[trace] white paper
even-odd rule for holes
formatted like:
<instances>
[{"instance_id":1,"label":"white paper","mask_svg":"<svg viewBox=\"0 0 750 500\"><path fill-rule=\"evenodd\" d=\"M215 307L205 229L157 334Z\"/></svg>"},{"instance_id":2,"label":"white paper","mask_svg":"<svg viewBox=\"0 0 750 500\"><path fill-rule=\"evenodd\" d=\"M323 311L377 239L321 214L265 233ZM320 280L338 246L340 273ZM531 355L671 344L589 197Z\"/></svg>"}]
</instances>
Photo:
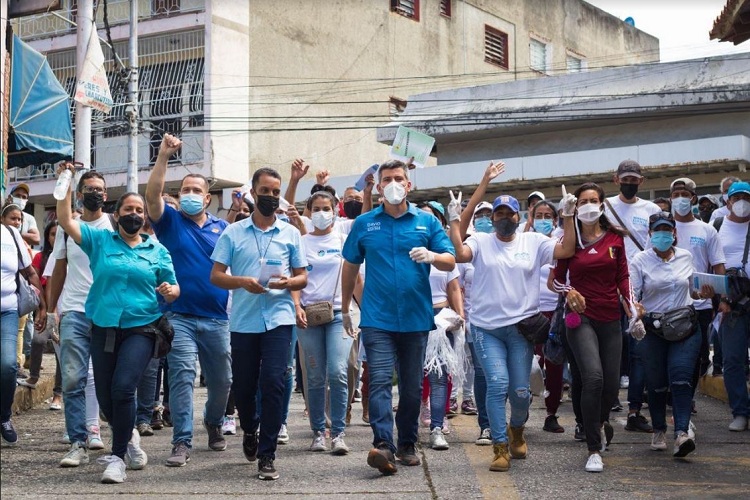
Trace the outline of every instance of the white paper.
<instances>
[{"instance_id":1,"label":"white paper","mask_svg":"<svg viewBox=\"0 0 750 500\"><path fill-rule=\"evenodd\" d=\"M413 164L419 168L424 168L427 159L435 143L435 139L428 135L400 125L398 130L391 149L390 156L403 161L407 161L413 157Z\"/></svg>"},{"instance_id":2,"label":"white paper","mask_svg":"<svg viewBox=\"0 0 750 500\"><path fill-rule=\"evenodd\" d=\"M96 26L94 26L88 44L87 50L80 77L78 79L74 100L84 105L98 110L105 114L109 114L113 104L104 64L104 57L97 33Z\"/></svg>"},{"instance_id":3,"label":"white paper","mask_svg":"<svg viewBox=\"0 0 750 500\"><path fill-rule=\"evenodd\" d=\"M378 170L379 166L378 164L374 164L367 169L360 177L354 185L357 191L361 191L365 188L366 184L366 178L370 175L376 175Z\"/></svg>"},{"instance_id":4,"label":"white paper","mask_svg":"<svg viewBox=\"0 0 750 500\"><path fill-rule=\"evenodd\" d=\"M258 280L261 285L265 287L272 278L277 278L283 276L283 263L279 260L261 258L261 264L260 275Z\"/></svg>"},{"instance_id":5,"label":"white paper","mask_svg":"<svg viewBox=\"0 0 750 500\"><path fill-rule=\"evenodd\" d=\"M696 291L700 291L700 288L704 285L710 285L716 294L727 294L727 278L723 275L719 275L694 272L691 279L692 289Z\"/></svg>"}]
</instances>

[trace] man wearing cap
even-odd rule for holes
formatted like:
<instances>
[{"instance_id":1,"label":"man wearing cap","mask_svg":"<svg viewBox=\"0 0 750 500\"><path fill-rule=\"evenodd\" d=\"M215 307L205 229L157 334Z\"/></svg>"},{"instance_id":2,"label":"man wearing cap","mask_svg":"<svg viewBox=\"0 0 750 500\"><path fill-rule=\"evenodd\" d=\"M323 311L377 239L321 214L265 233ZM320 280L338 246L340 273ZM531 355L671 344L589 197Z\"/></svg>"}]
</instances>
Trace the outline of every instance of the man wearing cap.
<instances>
[{"instance_id":1,"label":"man wearing cap","mask_svg":"<svg viewBox=\"0 0 750 500\"><path fill-rule=\"evenodd\" d=\"M738 177L732 176L728 176L723 178L719 184L719 186L721 193L721 201L723 205L712 213L711 218L709 222L714 220L720 217L725 217L729 215L728 200L728 192L730 188L733 183L742 181Z\"/></svg>"},{"instance_id":2,"label":"man wearing cap","mask_svg":"<svg viewBox=\"0 0 750 500\"><path fill-rule=\"evenodd\" d=\"M694 271L702 273L711 272L715 274L723 275L725 271L724 266L725 260L723 251L716 231L713 226L695 218L692 210L692 206L696 199L695 191L696 187L695 182L688 178L678 178L671 183L670 190L670 197L672 205L672 211L676 224L677 239L676 246L690 252L693 257ZM710 298L696 300L693 305L698 313L698 319L701 329L702 340L698 363L693 379L693 392L696 388L699 376L705 375L709 365L709 351L708 332L713 316L713 306Z\"/></svg>"},{"instance_id":3,"label":"man wearing cap","mask_svg":"<svg viewBox=\"0 0 750 500\"><path fill-rule=\"evenodd\" d=\"M345 332L355 334L350 306L359 266L366 261L368 270L361 305L362 341L366 351L369 373L369 415L374 447L368 454L367 463L387 476L396 472L394 453L403 465L413 466L421 464L415 448L418 437L418 420L420 409L424 358L428 332L435 328L429 280L430 264L443 271L451 271L455 266L454 249L438 219L405 200L410 188L407 165L397 160L391 160L379 165L377 189L384 199L382 205L356 218L343 248L342 295L342 312ZM392 376L395 367L399 376L399 403L395 418L398 435L397 447L393 441Z\"/></svg>"},{"instance_id":4,"label":"man wearing cap","mask_svg":"<svg viewBox=\"0 0 750 500\"><path fill-rule=\"evenodd\" d=\"M750 415L750 404L746 382L745 367L750 340L750 296L735 293L723 297L718 310L724 314L720 329L723 351L724 382L727 392L730 407L734 418L729 427L729 431L743 431L747 428ZM719 230L719 238L725 254L727 271L742 269L746 278L750 273L750 264L748 264L750 247L750 184L742 181L731 184L727 194L727 205L729 212Z\"/></svg>"},{"instance_id":5,"label":"man wearing cap","mask_svg":"<svg viewBox=\"0 0 750 500\"><path fill-rule=\"evenodd\" d=\"M720 206L719 200L715 196L710 194L699 196L698 200L699 216L702 221L707 223L711 221L712 213L717 210Z\"/></svg>"},{"instance_id":6,"label":"man wearing cap","mask_svg":"<svg viewBox=\"0 0 750 500\"><path fill-rule=\"evenodd\" d=\"M31 246L40 245L40 235L36 219L30 214L24 211L30 194L30 190L28 184L24 183L20 183L13 187L10 192L7 202L15 204L21 209L23 220L20 232L23 239Z\"/></svg>"},{"instance_id":7,"label":"man wearing cap","mask_svg":"<svg viewBox=\"0 0 750 500\"><path fill-rule=\"evenodd\" d=\"M525 232L530 230L533 225L533 221L531 215L533 208L538 202L546 199L544 194L540 191L533 191L527 198L527 207L526 222L523 226L519 228L519 232Z\"/></svg>"},{"instance_id":8,"label":"man wearing cap","mask_svg":"<svg viewBox=\"0 0 750 500\"><path fill-rule=\"evenodd\" d=\"M623 227L630 233L624 239L627 258L630 262L638 252L646 248L649 230L648 221L650 216L662 210L652 202L636 197L639 187L645 180L638 162L631 160L624 160L619 165L613 181L619 188L621 194L605 199L605 213L611 224ZM643 393L645 385L645 372L638 343L627 332L626 317L623 311L622 318L623 324L622 333L628 337L624 341L621 362L621 375L625 378L629 373L628 391L629 414L625 429L630 431L653 432L651 425L640 413L643 401ZM625 386L624 379L620 385Z\"/></svg>"}]
</instances>

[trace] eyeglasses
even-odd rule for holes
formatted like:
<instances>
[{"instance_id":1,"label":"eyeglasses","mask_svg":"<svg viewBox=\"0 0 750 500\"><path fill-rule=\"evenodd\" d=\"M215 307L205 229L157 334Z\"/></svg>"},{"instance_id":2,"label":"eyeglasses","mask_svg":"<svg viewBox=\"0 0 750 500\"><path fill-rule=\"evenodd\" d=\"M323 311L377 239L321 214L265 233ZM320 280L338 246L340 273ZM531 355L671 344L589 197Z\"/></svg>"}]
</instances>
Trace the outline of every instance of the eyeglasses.
<instances>
[{"instance_id":1,"label":"eyeglasses","mask_svg":"<svg viewBox=\"0 0 750 500\"><path fill-rule=\"evenodd\" d=\"M105 190L103 188L90 186L84 186L81 190L81 192L85 194L88 193L96 193L103 194Z\"/></svg>"}]
</instances>

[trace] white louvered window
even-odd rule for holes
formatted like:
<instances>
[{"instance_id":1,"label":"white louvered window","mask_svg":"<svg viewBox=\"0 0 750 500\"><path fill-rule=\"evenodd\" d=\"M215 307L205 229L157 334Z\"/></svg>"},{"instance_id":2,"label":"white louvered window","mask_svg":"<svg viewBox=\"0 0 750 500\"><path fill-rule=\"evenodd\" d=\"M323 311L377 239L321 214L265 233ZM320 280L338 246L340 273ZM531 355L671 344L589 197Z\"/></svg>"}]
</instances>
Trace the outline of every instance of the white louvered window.
<instances>
[{"instance_id":1,"label":"white louvered window","mask_svg":"<svg viewBox=\"0 0 750 500\"><path fill-rule=\"evenodd\" d=\"M568 73L576 73L582 71L582 59L578 58L571 55L567 55L566 60L566 69Z\"/></svg>"},{"instance_id":2,"label":"white louvered window","mask_svg":"<svg viewBox=\"0 0 750 500\"><path fill-rule=\"evenodd\" d=\"M484 58L485 62L499 66L508 70L508 34L485 24L485 45Z\"/></svg>"},{"instance_id":3,"label":"white louvered window","mask_svg":"<svg viewBox=\"0 0 750 500\"><path fill-rule=\"evenodd\" d=\"M530 54L530 69L543 73L547 73L547 52L548 48L546 44L531 37L529 45Z\"/></svg>"}]
</instances>

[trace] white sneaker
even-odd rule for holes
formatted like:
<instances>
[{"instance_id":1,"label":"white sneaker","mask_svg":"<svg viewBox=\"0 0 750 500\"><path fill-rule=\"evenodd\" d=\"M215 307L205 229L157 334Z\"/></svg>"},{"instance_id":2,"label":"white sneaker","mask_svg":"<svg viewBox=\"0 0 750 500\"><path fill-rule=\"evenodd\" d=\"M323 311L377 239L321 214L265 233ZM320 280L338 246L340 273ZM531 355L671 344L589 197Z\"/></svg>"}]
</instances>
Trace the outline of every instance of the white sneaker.
<instances>
[{"instance_id":1,"label":"white sneaker","mask_svg":"<svg viewBox=\"0 0 750 500\"><path fill-rule=\"evenodd\" d=\"M430 434L430 447L434 450L445 450L449 449L449 445L440 427L435 427Z\"/></svg>"},{"instance_id":2,"label":"white sneaker","mask_svg":"<svg viewBox=\"0 0 750 500\"><path fill-rule=\"evenodd\" d=\"M652 441L650 448L655 451L662 451L667 449L667 444L666 442L665 431L655 430L653 434Z\"/></svg>"},{"instance_id":3,"label":"white sneaker","mask_svg":"<svg viewBox=\"0 0 750 500\"><path fill-rule=\"evenodd\" d=\"M290 438L288 433L288 429L286 424L282 424L277 438L277 443L280 444L286 444L289 442Z\"/></svg>"},{"instance_id":4,"label":"white sneaker","mask_svg":"<svg viewBox=\"0 0 750 500\"><path fill-rule=\"evenodd\" d=\"M629 378L627 375L623 375L620 379L620 388L623 389L627 389L629 386Z\"/></svg>"},{"instance_id":5,"label":"white sneaker","mask_svg":"<svg viewBox=\"0 0 750 500\"><path fill-rule=\"evenodd\" d=\"M314 434L314 437L310 447L310 451L318 452L327 450L325 439L325 433L320 431L319 431Z\"/></svg>"},{"instance_id":6,"label":"white sneaker","mask_svg":"<svg viewBox=\"0 0 750 500\"><path fill-rule=\"evenodd\" d=\"M694 440L689 437L685 432L680 431L675 439L673 451L673 456L677 458L681 458L686 456L690 453L695 450L695 444Z\"/></svg>"},{"instance_id":7,"label":"white sneaker","mask_svg":"<svg viewBox=\"0 0 750 500\"><path fill-rule=\"evenodd\" d=\"M451 432L451 428L450 428L448 419L446 416L443 421L442 429L441 429L443 434L446 435L450 434Z\"/></svg>"},{"instance_id":8,"label":"white sneaker","mask_svg":"<svg viewBox=\"0 0 750 500\"><path fill-rule=\"evenodd\" d=\"M332 449L331 453L334 455L345 455L349 453L349 449L344 440L345 435L343 432L333 437L332 442Z\"/></svg>"},{"instance_id":9,"label":"white sneaker","mask_svg":"<svg viewBox=\"0 0 750 500\"><path fill-rule=\"evenodd\" d=\"M77 442L72 444L70 449L62 459L61 458L60 465L62 467L77 467L80 465L89 463L88 449Z\"/></svg>"},{"instance_id":10,"label":"white sneaker","mask_svg":"<svg viewBox=\"0 0 750 500\"><path fill-rule=\"evenodd\" d=\"M730 431L739 432L746 430L748 426L748 421L747 417L743 416L735 416L732 422L730 423L729 428Z\"/></svg>"},{"instance_id":11,"label":"white sneaker","mask_svg":"<svg viewBox=\"0 0 750 500\"><path fill-rule=\"evenodd\" d=\"M105 448L104 444L101 438L100 432L100 428L97 426L90 426L88 430L87 445L89 450L100 450Z\"/></svg>"},{"instance_id":12,"label":"white sneaker","mask_svg":"<svg viewBox=\"0 0 750 500\"><path fill-rule=\"evenodd\" d=\"M693 423L690 419L687 433L688 437L694 441L695 441L695 432L697 429L695 425Z\"/></svg>"},{"instance_id":13,"label":"white sneaker","mask_svg":"<svg viewBox=\"0 0 750 500\"><path fill-rule=\"evenodd\" d=\"M603 471L603 463L601 457L598 453L594 453L589 456L585 467L585 471L590 472L597 473Z\"/></svg>"},{"instance_id":14,"label":"white sneaker","mask_svg":"<svg viewBox=\"0 0 750 500\"><path fill-rule=\"evenodd\" d=\"M122 459L114 455L107 455L109 456L100 457L97 461L98 464L107 465L100 482L110 484L123 483L127 477L125 471L126 465Z\"/></svg>"},{"instance_id":15,"label":"white sneaker","mask_svg":"<svg viewBox=\"0 0 750 500\"><path fill-rule=\"evenodd\" d=\"M71 444L71 442L69 436L67 432L66 433L65 431L60 440L60 443L65 444Z\"/></svg>"},{"instance_id":16,"label":"white sneaker","mask_svg":"<svg viewBox=\"0 0 750 500\"><path fill-rule=\"evenodd\" d=\"M141 470L148 464L148 458L146 453L140 446L140 435L136 429L133 429L132 436L128 444L125 458L128 463L128 467L133 470Z\"/></svg>"},{"instance_id":17,"label":"white sneaker","mask_svg":"<svg viewBox=\"0 0 750 500\"><path fill-rule=\"evenodd\" d=\"M236 435L236 422L234 416L225 416L222 425L222 433L225 435Z\"/></svg>"}]
</instances>

